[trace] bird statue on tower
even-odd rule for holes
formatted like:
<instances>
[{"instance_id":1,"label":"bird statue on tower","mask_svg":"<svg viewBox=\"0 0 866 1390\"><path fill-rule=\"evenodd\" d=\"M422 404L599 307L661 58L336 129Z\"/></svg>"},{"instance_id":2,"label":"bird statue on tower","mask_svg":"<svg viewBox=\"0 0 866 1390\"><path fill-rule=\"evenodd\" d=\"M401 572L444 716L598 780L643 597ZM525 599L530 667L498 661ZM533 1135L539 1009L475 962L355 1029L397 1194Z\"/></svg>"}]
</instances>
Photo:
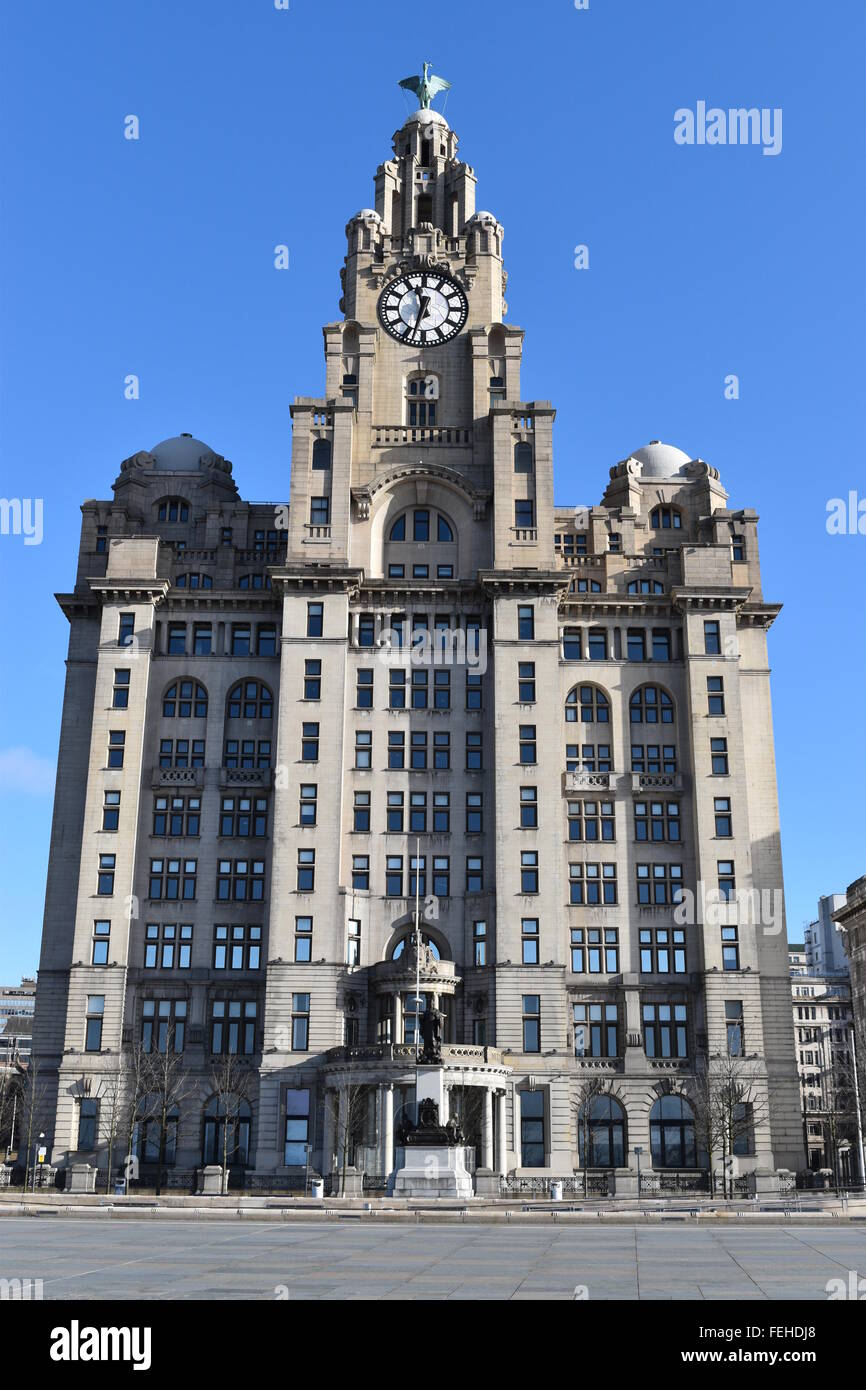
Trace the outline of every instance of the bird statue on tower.
<instances>
[{"instance_id":1,"label":"bird statue on tower","mask_svg":"<svg viewBox=\"0 0 866 1390\"><path fill-rule=\"evenodd\" d=\"M400 87L414 93L417 97L421 109L430 109L432 99L441 91L449 90L451 85L448 81L429 72L432 64L424 61L422 74L408 77L399 83Z\"/></svg>"}]
</instances>

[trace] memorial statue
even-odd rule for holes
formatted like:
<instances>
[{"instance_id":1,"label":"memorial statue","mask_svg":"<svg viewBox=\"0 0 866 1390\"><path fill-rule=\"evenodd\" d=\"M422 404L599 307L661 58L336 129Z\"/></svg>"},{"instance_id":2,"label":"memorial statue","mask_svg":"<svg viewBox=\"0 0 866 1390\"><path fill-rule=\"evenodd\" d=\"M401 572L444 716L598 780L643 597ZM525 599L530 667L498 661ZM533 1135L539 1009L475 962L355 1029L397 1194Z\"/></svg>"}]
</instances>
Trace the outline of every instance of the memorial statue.
<instances>
[{"instance_id":1,"label":"memorial statue","mask_svg":"<svg viewBox=\"0 0 866 1390\"><path fill-rule=\"evenodd\" d=\"M421 1025L422 1049L420 1057L421 1063L437 1065L442 1063L442 1031L443 1015L436 1006L431 1006L421 1016Z\"/></svg>"},{"instance_id":2,"label":"memorial statue","mask_svg":"<svg viewBox=\"0 0 866 1390\"><path fill-rule=\"evenodd\" d=\"M431 63L423 62L423 74L408 77L399 83L400 87L414 93L417 97L420 109L430 109L432 98L441 91L450 89L451 84L443 78L430 73Z\"/></svg>"}]
</instances>

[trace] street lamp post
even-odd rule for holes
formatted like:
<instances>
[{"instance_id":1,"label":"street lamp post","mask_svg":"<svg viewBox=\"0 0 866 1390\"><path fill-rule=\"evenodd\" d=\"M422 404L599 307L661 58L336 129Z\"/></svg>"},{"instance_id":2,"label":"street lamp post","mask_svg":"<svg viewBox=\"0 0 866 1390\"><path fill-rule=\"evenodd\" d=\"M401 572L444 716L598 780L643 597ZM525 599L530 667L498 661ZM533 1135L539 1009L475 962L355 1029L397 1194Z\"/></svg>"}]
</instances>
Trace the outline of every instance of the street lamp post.
<instances>
[{"instance_id":1,"label":"street lamp post","mask_svg":"<svg viewBox=\"0 0 866 1390\"><path fill-rule=\"evenodd\" d=\"M641 1199L641 1177L640 1162L643 1151L642 1146L634 1146L633 1151L637 1159L638 1200L639 1204Z\"/></svg>"},{"instance_id":2,"label":"street lamp post","mask_svg":"<svg viewBox=\"0 0 866 1390\"><path fill-rule=\"evenodd\" d=\"M33 1170L32 1189L35 1193L36 1183L36 1175L39 1156L39 1152L42 1146L42 1142L45 1137L44 1132L39 1133L36 1151L33 1162Z\"/></svg>"}]
</instances>

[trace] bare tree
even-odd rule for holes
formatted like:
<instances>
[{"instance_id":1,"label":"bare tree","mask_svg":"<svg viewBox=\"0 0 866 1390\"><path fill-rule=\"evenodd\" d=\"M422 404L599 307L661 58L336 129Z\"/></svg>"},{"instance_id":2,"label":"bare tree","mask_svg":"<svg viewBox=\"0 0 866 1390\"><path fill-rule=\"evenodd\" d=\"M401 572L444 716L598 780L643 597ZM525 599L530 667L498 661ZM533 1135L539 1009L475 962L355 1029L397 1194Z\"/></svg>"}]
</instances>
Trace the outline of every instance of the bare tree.
<instances>
[{"instance_id":1,"label":"bare tree","mask_svg":"<svg viewBox=\"0 0 866 1390\"><path fill-rule=\"evenodd\" d=\"M755 1059L719 1053L709 1056L697 1074L691 1099L695 1110L697 1136L709 1159L711 1174L715 1154L721 1157L723 1194L726 1199L734 1195L732 1161L743 1138L752 1136L756 1128L766 1119L769 1108L768 1085L760 1073Z\"/></svg>"},{"instance_id":2,"label":"bare tree","mask_svg":"<svg viewBox=\"0 0 866 1390\"><path fill-rule=\"evenodd\" d=\"M21 1112L21 1087L23 1072L21 1064L17 1062L10 1066L0 1068L0 1142L4 1150L4 1163L8 1161L14 1138L14 1130Z\"/></svg>"},{"instance_id":3,"label":"bare tree","mask_svg":"<svg viewBox=\"0 0 866 1390\"><path fill-rule=\"evenodd\" d=\"M234 1054L227 1053L218 1057L210 1073L211 1092L217 1098L217 1121L222 1120L222 1164L221 1189L224 1194L228 1191L229 1168L228 1162L230 1145L229 1140L230 1131L236 1132L244 1107L249 1105L253 1089L253 1074L246 1060Z\"/></svg>"},{"instance_id":4,"label":"bare tree","mask_svg":"<svg viewBox=\"0 0 866 1390\"><path fill-rule=\"evenodd\" d=\"M349 1155L353 1145L362 1139L368 1111L369 1099L369 1085L357 1079L350 1069L342 1074L345 1078L337 1088L326 1092L326 1104L330 1106L333 1119L336 1150L340 1174L340 1195L345 1195ZM323 1166L330 1161L330 1155L324 1155Z\"/></svg>"},{"instance_id":5,"label":"bare tree","mask_svg":"<svg viewBox=\"0 0 866 1390\"><path fill-rule=\"evenodd\" d=\"M20 1121L24 1152L25 1176L25 1190L32 1159L32 1149L34 1140L46 1118L47 1087L41 1079L38 1060L32 1055L22 1073L20 1100ZM34 1163L32 1181L35 1190L35 1165Z\"/></svg>"},{"instance_id":6,"label":"bare tree","mask_svg":"<svg viewBox=\"0 0 866 1390\"><path fill-rule=\"evenodd\" d=\"M607 1094L607 1083L602 1079L597 1077L589 1079L582 1084L572 1105L578 1131L579 1154L582 1165L584 1196L588 1196L588 1171L590 1166L590 1118L593 1100L602 1095Z\"/></svg>"},{"instance_id":7,"label":"bare tree","mask_svg":"<svg viewBox=\"0 0 866 1390\"><path fill-rule=\"evenodd\" d=\"M127 1188L130 1182L135 1151L136 1130L141 1120L145 1117L141 1113L148 1083L149 1063L148 1056L140 1040L126 1051L124 1069L126 1081L125 1097L122 1108L121 1122L126 1135L126 1157L124 1171Z\"/></svg>"},{"instance_id":8,"label":"bare tree","mask_svg":"<svg viewBox=\"0 0 866 1390\"><path fill-rule=\"evenodd\" d=\"M171 1126L178 1124L181 1105L195 1089L195 1083L186 1070L183 1053L175 1049L170 1032L162 1050L156 1048L142 1056L142 1076L143 1092L139 1109L140 1118L146 1123L156 1126L158 1139L158 1157L155 1190L157 1197L161 1193Z\"/></svg>"}]
</instances>

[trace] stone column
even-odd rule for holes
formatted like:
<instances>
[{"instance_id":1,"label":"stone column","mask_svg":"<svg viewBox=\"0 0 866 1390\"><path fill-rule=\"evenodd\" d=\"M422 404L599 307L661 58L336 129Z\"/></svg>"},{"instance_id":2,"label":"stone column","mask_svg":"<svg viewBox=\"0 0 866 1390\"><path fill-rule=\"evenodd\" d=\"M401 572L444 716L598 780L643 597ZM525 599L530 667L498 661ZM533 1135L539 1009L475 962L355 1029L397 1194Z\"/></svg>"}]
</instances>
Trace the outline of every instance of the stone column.
<instances>
[{"instance_id":1,"label":"stone column","mask_svg":"<svg viewBox=\"0 0 866 1390\"><path fill-rule=\"evenodd\" d=\"M482 1122L482 1168L489 1170L493 1170L493 1097L491 1089L485 1089Z\"/></svg>"},{"instance_id":2,"label":"stone column","mask_svg":"<svg viewBox=\"0 0 866 1390\"><path fill-rule=\"evenodd\" d=\"M394 1167L394 1092L392 1084L386 1084L381 1089L382 1124L381 1133L382 1161L382 1172L385 1177L389 1177Z\"/></svg>"},{"instance_id":3,"label":"stone column","mask_svg":"<svg viewBox=\"0 0 866 1390\"><path fill-rule=\"evenodd\" d=\"M336 1143L337 1152L336 1159L336 1168L339 1175L338 1184L342 1181L342 1175L344 1152L344 1148L346 1141L346 1129L348 1121L348 1098L345 1086L341 1085L339 1091Z\"/></svg>"},{"instance_id":4,"label":"stone column","mask_svg":"<svg viewBox=\"0 0 866 1390\"><path fill-rule=\"evenodd\" d=\"M506 1093L503 1089L496 1094L496 1171L502 1176L507 1176L507 1128L506 1105Z\"/></svg>"},{"instance_id":5,"label":"stone column","mask_svg":"<svg viewBox=\"0 0 866 1390\"><path fill-rule=\"evenodd\" d=\"M440 1122L443 1126L448 1122L451 1112L450 1092L452 1088L443 1085L442 1098L442 1108L440 1114Z\"/></svg>"},{"instance_id":6,"label":"stone column","mask_svg":"<svg viewBox=\"0 0 866 1390\"><path fill-rule=\"evenodd\" d=\"M392 1037L391 1041L394 1046L403 1042L403 1022L402 997L399 991L394 994L393 1005Z\"/></svg>"},{"instance_id":7,"label":"stone column","mask_svg":"<svg viewBox=\"0 0 866 1390\"><path fill-rule=\"evenodd\" d=\"M326 1179L331 1175L333 1169L334 1147L334 1121L333 1092L329 1089L324 1090L324 1122L321 1167L322 1176Z\"/></svg>"}]
</instances>

